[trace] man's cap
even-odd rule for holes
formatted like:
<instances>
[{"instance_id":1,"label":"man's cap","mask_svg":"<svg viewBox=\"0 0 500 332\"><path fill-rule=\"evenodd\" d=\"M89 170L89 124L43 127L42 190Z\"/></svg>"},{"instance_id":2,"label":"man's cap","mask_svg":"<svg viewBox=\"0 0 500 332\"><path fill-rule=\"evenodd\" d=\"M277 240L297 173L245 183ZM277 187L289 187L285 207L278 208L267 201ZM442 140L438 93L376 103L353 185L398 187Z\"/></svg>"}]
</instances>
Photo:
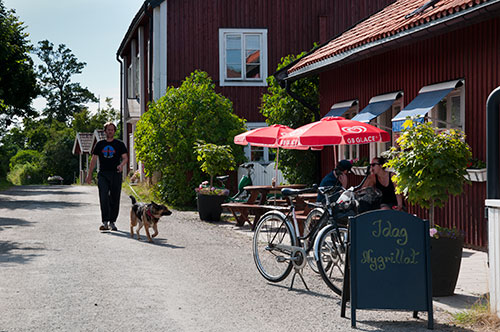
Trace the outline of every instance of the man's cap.
<instances>
[{"instance_id":1,"label":"man's cap","mask_svg":"<svg viewBox=\"0 0 500 332\"><path fill-rule=\"evenodd\" d=\"M342 160L337 164L337 168L341 171L346 171L344 170L350 171L352 167L352 165L350 161L346 160Z\"/></svg>"}]
</instances>

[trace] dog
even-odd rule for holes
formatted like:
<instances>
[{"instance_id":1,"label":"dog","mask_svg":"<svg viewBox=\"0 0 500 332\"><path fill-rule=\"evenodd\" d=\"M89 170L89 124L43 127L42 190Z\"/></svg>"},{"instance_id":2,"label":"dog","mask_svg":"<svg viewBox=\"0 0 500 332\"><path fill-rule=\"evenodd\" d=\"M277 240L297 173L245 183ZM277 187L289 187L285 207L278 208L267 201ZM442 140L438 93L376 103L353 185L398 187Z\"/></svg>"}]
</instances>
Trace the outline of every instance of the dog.
<instances>
[{"instance_id":1,"label":"dog","mask_svg":"<svg viewBox=\"0 0 500 332\"><path fill-rule=\"evenodd\" d=\"M153 238L158 235L158 231L157 224L159 220L162 216L167 216L173 213L164 205L157 204L153 202L149 204L137 202L134 196L130 195L132 202L132 206L130 212L130 237L133 238L134 234L134 227L138 225L137 230L136 228L137 239L141 240L139 232L142 227L144 226L148 241L153 244ZM153 228L154 232L151 237L149 230L150 226Z\"/></svg>"}]
</instances>

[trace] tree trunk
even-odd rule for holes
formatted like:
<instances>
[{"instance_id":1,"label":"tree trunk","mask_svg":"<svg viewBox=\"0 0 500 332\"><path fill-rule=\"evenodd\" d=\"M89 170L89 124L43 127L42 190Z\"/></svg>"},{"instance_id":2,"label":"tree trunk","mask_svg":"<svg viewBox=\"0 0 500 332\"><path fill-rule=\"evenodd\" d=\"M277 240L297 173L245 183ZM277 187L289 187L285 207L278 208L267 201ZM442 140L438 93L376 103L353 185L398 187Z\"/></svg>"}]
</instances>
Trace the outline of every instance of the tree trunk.
<instances>
[{"instance_id":1,"label":"tree trunk","mask_svg":"<svg viewBox=\"0 0 500 332\"><path fill-rule=\"evenodd\" d=\"M431 200L430 204L429 215L430 227L434 227L434 220L435 216L434 215L434 200Z\"/></svg>"}]
</instances>

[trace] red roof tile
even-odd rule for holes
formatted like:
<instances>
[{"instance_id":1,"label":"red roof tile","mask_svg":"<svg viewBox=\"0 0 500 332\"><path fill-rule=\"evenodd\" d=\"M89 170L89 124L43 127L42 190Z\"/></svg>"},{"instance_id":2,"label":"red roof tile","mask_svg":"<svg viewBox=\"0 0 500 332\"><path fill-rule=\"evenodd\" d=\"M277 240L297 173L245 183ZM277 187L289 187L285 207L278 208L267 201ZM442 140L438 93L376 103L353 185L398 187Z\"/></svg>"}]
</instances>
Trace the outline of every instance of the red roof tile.
<instances>
[{"instance_id":1,"label":"red roof tile","mask_svg":"<svg viewBox=\"0 0 500 332\"><path fill-rule=\"evenodd\" d=\"M357 48L393 36L424 24L462 11L468 8L476 6L483 3L496 2L495 0L441 0L425 10L410 17L406 18L404 17L426 4L430 0L398 0L373 15L342 34L311 54L299 60L299 62L289 69L289 74L329 58Z\"/></svg>"}]
</instances>

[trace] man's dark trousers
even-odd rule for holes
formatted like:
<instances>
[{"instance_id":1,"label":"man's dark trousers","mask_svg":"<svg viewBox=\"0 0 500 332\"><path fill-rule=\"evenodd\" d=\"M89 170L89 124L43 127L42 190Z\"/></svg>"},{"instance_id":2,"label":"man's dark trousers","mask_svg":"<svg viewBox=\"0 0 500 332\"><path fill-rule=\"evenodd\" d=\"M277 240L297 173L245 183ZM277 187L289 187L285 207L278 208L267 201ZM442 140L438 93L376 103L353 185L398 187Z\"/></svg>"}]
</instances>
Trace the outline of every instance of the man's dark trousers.
<instances>
[{"instance_id":1,"label":"man's dark trousers","mask_svg":"<svg viewBox=\"0 0 500 332\"><path fill-rule=\"evenodd\" d=\"M122 173L115 171L100 171L98 174L98 184L100 203L102 222L115 222L118 216L119 212L120 199L122 180Z\"/></svg>"}]
</instances>

